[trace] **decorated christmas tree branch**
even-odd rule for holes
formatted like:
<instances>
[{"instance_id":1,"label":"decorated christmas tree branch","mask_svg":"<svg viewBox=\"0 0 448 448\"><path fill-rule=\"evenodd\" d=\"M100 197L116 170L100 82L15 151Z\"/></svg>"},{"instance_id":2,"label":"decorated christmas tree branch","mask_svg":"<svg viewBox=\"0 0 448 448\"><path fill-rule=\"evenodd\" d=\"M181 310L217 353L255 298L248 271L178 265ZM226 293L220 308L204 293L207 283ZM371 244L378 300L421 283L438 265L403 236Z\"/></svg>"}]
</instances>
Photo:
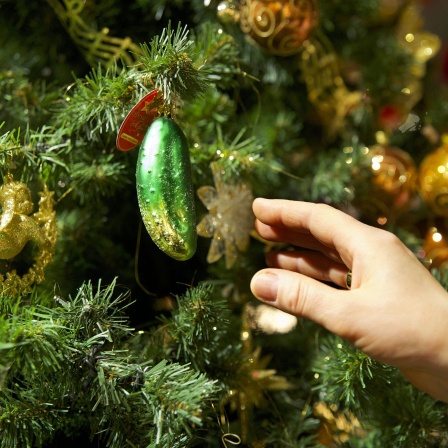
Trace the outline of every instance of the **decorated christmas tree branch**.
<instances>
[{"instance_id":1,"label":"decorated christmas tree branch","mask_svg":"<svg viewBox=\"0 0 448 448\"><path fill-rule=\"evenodd\" d=\"M109 132L115 134L118 130L120 118L124 112L124 108L132 101L139 92L136 88L134 79L131 75L132 70L128 71L116 64L104 71L101 67L92 70L90 74L83 79L77 79L74 84L67 89L64 96L64 101L56 117L70 123L70 129L77 131L83 130L89 139L93 138L97 132L102 133Z\"/></svg>"},{"instance_id":2,"label":"decorated christmas tree branch","mask_svg":"<svg viewBox=\"0 0 448 448\"><path fill-rule=\"evenodd\" d=\"M142 48L144 53L141 59L142 69L150 75L154 87L162 91L164 95L165 104L170 105L173 100L180 98L185 100L193 99L199 95L203 94L209 83L206 77L206 73L198 66L196 66L193 57L190 53L194 50L194 42L188 38L189 31L185 25L182 29L180 23L175 31L171 29L171 25L164 29L161 35L154 38L149 45L143 43Z\"/></svg>"}]
</instances>

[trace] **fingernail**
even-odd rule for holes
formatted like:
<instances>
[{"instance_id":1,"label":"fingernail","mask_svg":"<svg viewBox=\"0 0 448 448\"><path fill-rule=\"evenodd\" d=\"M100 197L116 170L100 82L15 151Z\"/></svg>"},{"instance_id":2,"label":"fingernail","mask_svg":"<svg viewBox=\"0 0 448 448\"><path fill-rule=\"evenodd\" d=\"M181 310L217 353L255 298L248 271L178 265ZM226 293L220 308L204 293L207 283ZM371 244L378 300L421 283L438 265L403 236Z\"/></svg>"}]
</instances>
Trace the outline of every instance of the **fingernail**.
<instances>
[{"instance_id":1,"label":"fingernail","mask_svg":"<svg viewBox=\"0 0 448 448\"><path fill-rule=\"evenodd\" d=\"M259 298L263 300L269 301L273 301L277 299L278 283L278 275L271 273L263 273L265 274L260 274L254 277L252 287L254 295Z\"/></svg>"}]
</instances>

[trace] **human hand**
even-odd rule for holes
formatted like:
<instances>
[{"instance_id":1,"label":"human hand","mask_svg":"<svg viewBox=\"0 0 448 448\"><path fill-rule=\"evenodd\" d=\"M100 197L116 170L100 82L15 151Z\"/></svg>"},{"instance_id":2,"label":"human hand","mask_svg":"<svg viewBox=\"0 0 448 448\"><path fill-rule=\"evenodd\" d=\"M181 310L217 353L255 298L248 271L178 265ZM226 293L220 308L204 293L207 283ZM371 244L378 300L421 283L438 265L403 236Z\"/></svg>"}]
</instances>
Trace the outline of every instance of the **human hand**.
<instances>
[{"instance_id":1,"label":"human hand","mask_svg":"<svg viewBox=\"0 0 448 448\"><path fill-rule=\"evenodd\" d=\"M268 269L264 269L255 274L251 282L251 290L257 298L289 313L312 320L345 339L374 359L397 367L414 385L437 399L448 402L448 294L411 252L396 236L387 231L369 226L327 205L283 200L260 199L254 201L253 208L256 218L255 226L260 236L269 241L284 242L297 246L297 250L285 252L271 251L267 256ZM352 271L351 288L347 290L346 281L348 270ZM329 282L343 288L332 287Z\"/></svg>"}]
</instances>

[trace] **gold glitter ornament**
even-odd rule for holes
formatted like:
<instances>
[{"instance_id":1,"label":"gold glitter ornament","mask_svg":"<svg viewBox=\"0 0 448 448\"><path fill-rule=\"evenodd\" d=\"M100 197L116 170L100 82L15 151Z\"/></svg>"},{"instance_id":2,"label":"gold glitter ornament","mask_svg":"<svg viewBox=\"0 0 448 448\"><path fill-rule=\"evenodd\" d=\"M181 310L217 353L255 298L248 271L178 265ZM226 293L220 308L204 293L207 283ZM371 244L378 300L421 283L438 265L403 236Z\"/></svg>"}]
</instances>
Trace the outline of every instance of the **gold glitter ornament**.
<instances>
[{"instance_id":1,"label":"gold glitter ornament","mask_svg":"<svg viewBox=\"0 0 448 448\"><path fill-rule=\"evenodd\" d=\"M330 447L339 446L344 443L348 442L351 436L362 437L366 435L364 430L362 429L361 424L355 415L347 411L341 411L335 404L329 405L323 401L314 403L313 408L313 413L321 422L318 432L318 440L319 444Z\"/></svg>"},{"instance_id":2,"label":"gold glitter ornament","mask_svg":"<svg viewBox=\"0 0 448 448\"><path fill-rule=\"evenodd\" d=\"M418 188L421 196L425 202L437 215L444 216L448 216L448 137L445 135L442 146L429 154L424 158L419 168Z\"/></svg>"},{"instance_id":3,"label":"gold glitter ornament","mask_svg":"<svg viewBox=\"0 0 448 448\"><path fill-rule=\"evenodd\" d=\"M242 314L242 322L240 332L240 336L243 354L247 356L246 361L240 365L236 373L235 384L234 386L220 404L221 408L229 404L232 411L237 411L240 425L240 431L241 441L244 443L248 442L250 425L252 418L252 413L255 407L264 407L267 405L266 394L270 391L284 391L289 390L294 387L285 377L277 375L277 370L267 368L272 358L272 355L261 356L261 347L254 348L250 320L250 305L247 304L244 308ZM253 446L253 441L251 440L250 446ZM225 411L220 413L224 415Z\"/></svg>"},{"instance_id":4,"label":"gold glitter ornament","mask_svg":"<svg viewBox=\"0 0 448 448\"><path fill-rule=\"evenodd\" d=\"M127 66L135 65L142 53L141 48L128 37L122 38L113 37L109 36L109 28L104 28L99 31L88 24L82 14L86 3L81 0L47 0L72 39L84 55L85 59L92 67L96 67L100 63L106 67L111 66L122 59Z\"/></svg>"},{"instance_id":5,"label":"gold glitter ornament","mask_svg":"<svg viewBox=\"0 0 448 448\"><path fill-rule=\"evenodd\" d=\"M325 128L329 138L333 138L335 135L344 130L345 121L347 117L362 105L363 99L363 93L359 91L350 91L347 87L340 73L338 58L330 40L321 33L306 43L301 54L299 65L303 79L307 86L308 98L310 102L314 107Z\"/></svg>"},{"instance_id":6,"label":"gold glitter ornament","mask_svg":"<svg viewBox=\"0 0 448 448\"><path fill-rule=\"evenodd\" d=\"M241 0L239 20L242 31L260 46L271 54L281 56L291 56L300 52L304 43L311 35L318 25L318 9L316 0Z\"/></svg>"},{"instance_id":7,"label":"gold glitter ornament","mask_svg":"<svg viewBox=\"0 0 448 448\"><path fill-rule=\"evenodd\" d=\"M23 276L18 275L14 269L4 275L0 274L0 285L3 292L12 295L29 292L33 284L38 284L43 281L45 268L52 259L54 253L57 234L55 215L53 208L53 193L45 186L43 191L39 193L40 197L39 210L31 215L34 208L30 191L26 184L13 180L12 176L7 174L4 183L0 188L0 204L2 208L2 213L0 219L0 259L12 261L24 248L30 242L34 243L37 249L33 264Z\"/></svg>"},{"instance_id":8,"label":"gold glitter ornament","mask_svg":"<svg viewBox=\"0 0 448 448\"><path fill-rule=\"evenodd\" d=\"M402 82L401 97L397 98L397 103L402 110L409 111L421 100L423 91L422 80L426 73L427 62L437 54L441 47L441 41L439 37L422 29L424 21L419 7L415 1L409 1L402 10L396 28L396 35L399 43L406 52L411 55L412 61L409 67L408 75L403 78Z\"/></svg>"},{"instance_id":9,"label":"gold glitter ornament","mask_svg":"<svg viewBox=\"0 0 448 448\"><path fill-rule=\"evenodd\" d=\"M446 218L438 218L434 224L434 225L429 228L425 236L422 247L425 264L429 269L437 268L444 272L448 267L448 229L446 221Z\"/></svg>"},{"instance_id":10,"label":"gold glitter ornament","mask_svg":"<svg viewBox=\"0 0 448 448\"><path fill-rule=\"evenodd\" d=\"M407 206L412 198L416 189L417 169L411 156L405 151L397 147L385 145L375 145L370 149L370 153L372 162L371 166L374 174L374 184L384 194L383 200L387 208L400 209Z\"/></svg>"},{"instance_id":11,"label":"gold glitter ornament","mask_svg":"<svg viewBox=\"0 0 448 448\"><path fill-rule=\"evenodd\" d=\"M213 238L210 247L207 258L208 263L215 263L225 254L226 266L229 270L237 260L238 251L243 252L247 250L250 240L250 233L254 223L254 216L252 210L253 195L249 186L242 182L224 183L221 168L213 162L212 169L215 187L209 186L200 187L197 191L198 196L209 212L200 222L197 227L197 234L202 237Z\"/></svg>"}]
</instances>

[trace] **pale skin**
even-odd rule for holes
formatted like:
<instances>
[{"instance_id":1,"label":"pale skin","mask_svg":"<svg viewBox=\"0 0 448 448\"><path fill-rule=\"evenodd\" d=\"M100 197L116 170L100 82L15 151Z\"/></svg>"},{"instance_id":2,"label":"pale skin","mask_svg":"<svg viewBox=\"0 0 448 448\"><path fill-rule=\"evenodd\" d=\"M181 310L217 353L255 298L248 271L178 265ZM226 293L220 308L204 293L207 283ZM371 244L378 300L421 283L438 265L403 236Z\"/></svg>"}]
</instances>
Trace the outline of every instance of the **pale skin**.
<instances>
[{"instance_id":1,"label":"pale skin","mask_svg":"<svg viewBox=\"0 0 448 448\"><path fill-rule=\"evenodd\" d=\"M365 353L378 361L397 367L410 382L436 399L448 402L448 293L403 243L392 233L362 223L346 214L327 205L283 200L259 199L254 200L253 208L256 218L255 227L262 238L275 242L285 242L297 247L292 251L271 251L266 258L268 268L256 273L251 282L251 290L257 298L281 310L313 321L345 339ZM346 280L349 269L352 273L351 289L347 289Z\"/></svg>"}]
</instances>

